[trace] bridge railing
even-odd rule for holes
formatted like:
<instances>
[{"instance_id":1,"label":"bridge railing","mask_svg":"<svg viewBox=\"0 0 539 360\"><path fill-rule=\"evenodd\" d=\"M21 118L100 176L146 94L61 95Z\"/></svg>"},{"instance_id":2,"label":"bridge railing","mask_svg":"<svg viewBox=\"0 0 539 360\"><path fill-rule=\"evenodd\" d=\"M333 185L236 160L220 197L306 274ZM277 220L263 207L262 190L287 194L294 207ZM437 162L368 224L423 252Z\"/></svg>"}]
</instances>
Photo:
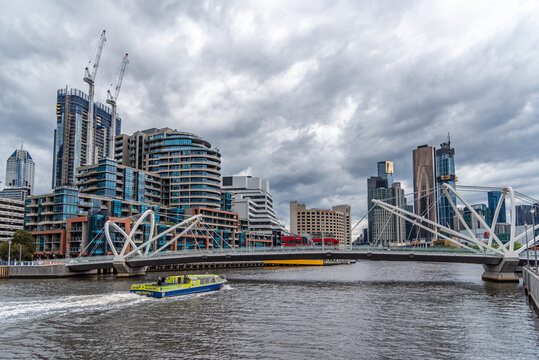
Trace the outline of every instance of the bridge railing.
<instances>
[{"instance_id":1,"label":"bridge railing","mask_svg":"<svg viewBox=\"0 0 539 360\"><path fill-rule=\"evenodd\" d=\"M190 256L198 254L221 254L266 253L294 253L331 252L337 251L342 252L387 252L426 253L461 254L477 254L467 249L459 248L421 248L399 247L392 248L382 247L358 246L339 247L337 246L326 246L323 248L319 246L290 246L286 247L275 246L271 247L230 248L204 249L194 249L175 251L167 251L152 255L151 253L147 255L135 255L129 258L145 258L149 256L157 258L159 257L182 256ZM496 255L494 252L486 255Z\"/></svg>"},{"instance_id":2,"label":"bridge railing","mask_svg":"<svg viewBox=\"0 0 539 360\"><path fill-rule=\"evenodd\" d=\"M430 248L418 247L374 247L366 245L341 247L337 246L314 246L285 246L236 248L192 249L173 251L164 251L157 253L150 253L146 255L132 254L128 259L171 257L190 257L196 255L238 254L253 253L262 254L266 253L270 254L279 253L297 253L299 256L301 253L326 252L383 252L406 253L422 254L420 253L431 254L460 255L464 254L475 255L493 255L500 256L495 253L489 251L481 253L476 253L464 248L428 247ZM112 261L114 257L113 255L104 255L102 256L80 257L76 258L56 259L55 261L68 264L73 263L82 263Z\"/></svg>"}]
</instances>

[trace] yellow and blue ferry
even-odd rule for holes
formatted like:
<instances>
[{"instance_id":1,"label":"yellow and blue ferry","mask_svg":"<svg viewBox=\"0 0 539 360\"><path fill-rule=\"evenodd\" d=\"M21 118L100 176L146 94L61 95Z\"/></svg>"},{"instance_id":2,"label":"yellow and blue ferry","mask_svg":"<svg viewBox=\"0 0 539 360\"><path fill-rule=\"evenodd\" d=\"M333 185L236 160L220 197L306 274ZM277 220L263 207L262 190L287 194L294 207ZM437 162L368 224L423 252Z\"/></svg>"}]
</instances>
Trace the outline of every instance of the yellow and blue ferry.
<instances>
[{"instance_id":1,"label":"yellow and blue ferry","mask_svg":"<svg viewBox=\"0 0 539 360\"><path fill-rule=\"evenodd\" d=\"M183 295L202 292L213 291L221 289L226 280L217 275L209 274L204 275L191 275L171 276L164 278L159 278L158 282L136 285L132 285L130 291L131 293L153 297L160 298L171 296Z\"/></svg>"}]
</instances>

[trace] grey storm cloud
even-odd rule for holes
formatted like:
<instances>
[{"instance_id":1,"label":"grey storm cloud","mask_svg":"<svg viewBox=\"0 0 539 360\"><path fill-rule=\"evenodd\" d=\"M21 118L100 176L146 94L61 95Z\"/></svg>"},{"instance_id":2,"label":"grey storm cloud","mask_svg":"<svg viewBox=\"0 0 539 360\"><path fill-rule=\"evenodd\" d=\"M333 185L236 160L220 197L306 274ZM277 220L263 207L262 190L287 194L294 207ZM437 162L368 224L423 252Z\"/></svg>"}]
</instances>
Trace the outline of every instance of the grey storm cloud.
<instances>
[{"instance_id":1,"label":"grey storm cloud","mask_svg":"<svg viewBox=\"0 0 539 360\"><path fill-rule=\"evenodd\" d=\"M537 186L539 162L535 148L539 134L538 110L539 90L539 32L539 5L532 2L400 1L231 1L152 1L13 2L3 1L0 17L0 155L6 159L23 141L36 162L37 193L50 190L56 90L67 85L87 92L82 73L94 50L101 30L107 29L107 39L96 83L96 99L103 102L125 51L131 57L118 102L123 134L151 127L171 127L199 134L221 150L223 174L248 174L269 179L279 218L287 224L289 200L305 202L311 207L327 207L344 203L352 205L353 219L359 219L366 211L366 178L375 174L377 160L395 161L396 178L410 193L412 185L412 150L421 144L439 145L449 131L456 151L456 169L461 183L479 185L511 185L528 195L539 197ZM0 165L0 180L5 176L5 167Z\"/></svg>"}]
</instances>

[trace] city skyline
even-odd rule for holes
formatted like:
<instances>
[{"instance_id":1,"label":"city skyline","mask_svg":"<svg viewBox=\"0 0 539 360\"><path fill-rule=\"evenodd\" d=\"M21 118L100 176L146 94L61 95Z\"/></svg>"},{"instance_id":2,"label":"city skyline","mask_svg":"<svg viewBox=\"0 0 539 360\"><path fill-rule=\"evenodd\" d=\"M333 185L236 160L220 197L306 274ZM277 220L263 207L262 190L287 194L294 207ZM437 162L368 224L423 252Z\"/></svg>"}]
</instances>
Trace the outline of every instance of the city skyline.
<instances>
[{"instance_id":1,"label":"city skyline","mask_svg":"<svg viewBox=\"0 0 539 360\"><path fill-rule=\"evenodd\" d=\"M113 2L95 8L90 2L74 7L36 2L32 7L44 17L37 23L25 16L22 5L7 3L0 19L6 31L1 41L3 68L0 72L0 85L5 95L0 101L0 117L4 135L0 150L6 159L22 140L36 162L36 195L50 190L56 91L67 86L88 92L82 75L102 29L107 29L107 41L96 81L96 101L105 103L107 89L123 53L129 52L131 60L118 103L118 114L122 119L122 134L153 127L167 127L198 134L220 149L222 156L222 175L252 175L270 180L278 218L287 225L288 202L295 199L321 209L337 203L352 205L353 224L367 211L365 180L373 173L372 164L384 158L394 162L406 194L412 191L412 150L422 144L438 145L449 130L458 153L457 171L460 184L510 186L531 196L539 197L534 185L539 161L533 153L533 141L539 133L533 126L536 121L536 68L531 60L537 52L533 30L539 10L536 4L520 3L505 7L503 2L489 4L488 11L478 4L413 2L399 7L382 3L344 3L307 7L299 3L288 5L231 3L217 7L206 4L136 4L124 9L126 17L116 17L119 10ZM96 12L95 21L79 24L82 13Z\"/></svg>"}]
</instances>

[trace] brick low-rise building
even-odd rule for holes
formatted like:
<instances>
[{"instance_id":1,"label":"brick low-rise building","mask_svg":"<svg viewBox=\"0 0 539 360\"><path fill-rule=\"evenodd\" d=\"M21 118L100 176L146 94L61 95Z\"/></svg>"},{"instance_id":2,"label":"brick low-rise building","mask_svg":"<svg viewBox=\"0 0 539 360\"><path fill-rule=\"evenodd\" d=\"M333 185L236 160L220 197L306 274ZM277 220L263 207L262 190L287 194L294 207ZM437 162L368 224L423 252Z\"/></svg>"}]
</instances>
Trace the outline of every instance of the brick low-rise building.
<instances>
[{"instance_id":1,"label":"brick low-rise building","mask_svg":"<svg viewBox=\"0 0 539 360\"><path fill-rule=\"evenodd\" d=\"M313 209L307 209L305 204L301 204L296 201L290 202L290 230L292 234L308 234L314 237L318 237L322 234L327 237L333 237L339 240L339 244L348 245L351 243L350 213L350 206L346 205L333 206L331 210Z\"/></svg>"}]
</instances>

